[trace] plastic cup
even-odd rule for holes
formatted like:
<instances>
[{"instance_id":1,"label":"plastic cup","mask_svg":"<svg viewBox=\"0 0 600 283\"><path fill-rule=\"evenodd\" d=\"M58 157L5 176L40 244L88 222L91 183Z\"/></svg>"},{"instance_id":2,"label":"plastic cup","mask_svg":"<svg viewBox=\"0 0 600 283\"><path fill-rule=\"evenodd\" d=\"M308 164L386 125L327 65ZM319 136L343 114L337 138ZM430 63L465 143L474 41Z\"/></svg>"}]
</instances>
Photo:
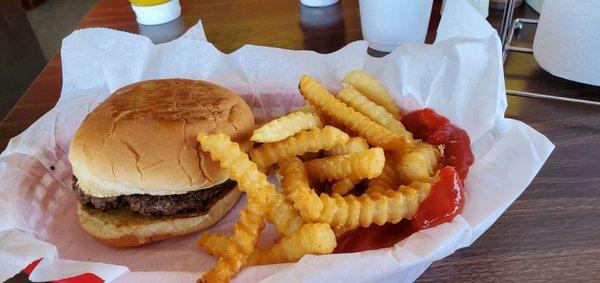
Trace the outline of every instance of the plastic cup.
<instances>
[{"instance_id":1,"label":"plastic cup","mask_svg":"<svg viewBox=\"0 0 600 283\"><path fill-rule=\"evenodd\" d=\"M368 41L370 48L380 51L391 52L400 45L406 43L424 43L426 35L432 7L433 0L360 0L359 3L363 38Z\"/></svg>"}]
</instances>

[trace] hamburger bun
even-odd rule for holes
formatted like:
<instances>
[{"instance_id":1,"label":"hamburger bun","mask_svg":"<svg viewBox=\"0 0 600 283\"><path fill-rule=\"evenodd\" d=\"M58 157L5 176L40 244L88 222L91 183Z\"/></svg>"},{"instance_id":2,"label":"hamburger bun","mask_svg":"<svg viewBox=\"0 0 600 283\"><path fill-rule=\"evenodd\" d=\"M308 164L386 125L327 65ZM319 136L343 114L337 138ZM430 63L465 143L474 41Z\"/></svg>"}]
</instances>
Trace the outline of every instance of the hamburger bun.
<instances>
[{"instance_id":1,"label":"hamburger bun","mask_svg":"<svg viewBox=\"0 0 600 283\"><path fill-rule=\"evenodd\" d=\"M226 172L204 152L200 150L196 138L199 133L221 132L228 135L246 151L252 147L250 139L255 124L250 107L232 91L205 81L178 79L163 79L138 82L121 88L96 107L84 120L72 138L69 156L73 169L74 180L73 187L75 194L79 200L78 213L81 225L86 232L106 244L117 247L133 247L176 236L192 233L209 227L221 219L235 205L241 194L234 183L226 182L229 178Z\"/></svg>"},{"instance_id":2,"label":"hamburger bun","mask_svg":"<svg viewBox=\"0 0 600 283\"><path fill-rule=\"evenodd\" d=\"M126 209L121 209L106 211L90 208L79 203L77 211L79 216L80 224L86 232L98 240L107 245L121 248L138 246L165 239L189 234L203 230L213 225L224 217L236 203L242 193L236 188L234 188L222 198L216 201L212 206L207 213L199 215L177 215L173 216L157 217L141 215Z\"/></svg>"},{"instance_id":3,"label":"hamburger bun","mask_svg":"<svg viewBox=\"0 0 600 283\"><path fill-rule=\"evenodd\" d=\"M238 96L230 90L208 82L182 79L167 79L144 81L126 86L120 89L99 105L87 116L75 134L71 142L69 158L81 189L87 194L97 197L107 197L134 194L167 195L192 191L211 187L227 180L228 176L210 156L198 149L197 134L201 132L221 132L230 136L244 149L248 150L251 146L250 137L254 128L254 120L249 106Z\"/></svg>"}]
</instances>

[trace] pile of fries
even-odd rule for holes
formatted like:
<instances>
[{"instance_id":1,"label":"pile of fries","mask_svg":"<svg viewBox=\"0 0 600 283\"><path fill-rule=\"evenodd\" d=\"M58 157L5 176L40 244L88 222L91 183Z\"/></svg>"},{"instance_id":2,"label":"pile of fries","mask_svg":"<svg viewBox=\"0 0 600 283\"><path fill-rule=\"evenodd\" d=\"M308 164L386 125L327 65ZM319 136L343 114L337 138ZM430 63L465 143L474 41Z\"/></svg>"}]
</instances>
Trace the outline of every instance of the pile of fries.
<instances>
[{"instance_id":1,"label":"pile of fries","mask_svg":"<svg viewBox=\"0 0 600 283\"><path fill-rule=\"evenodd\" d=\"M349 230L374 224L397 223L403 219L411 219L416 213L420 203L426 198L436 177L443 149L415 139L400 121L402 113L384 88L373 78L361 71L352 71L343 80L344 88L335 96L309 76L303 76L299 83L299 91L308 103L292 113L269 122L255 130L251 139L260 144L247 154L225 134L199 134L198 139L202 150L210 153L212 159L218 162L238 184L238 188L247 194L248 202L243 210L231 236L205 233L196 241L202 249L219 258L217 265L200 280L204 282L222 282L233 278L244 266L290 262L296 261L306 254L329 254L336 248L336 238ZM256 247L257 240L266 220L273 224L280 237L268 250ZM276 169L281 180L281 191L268 181L266 174Z\"/></svg>"}]
</instances>

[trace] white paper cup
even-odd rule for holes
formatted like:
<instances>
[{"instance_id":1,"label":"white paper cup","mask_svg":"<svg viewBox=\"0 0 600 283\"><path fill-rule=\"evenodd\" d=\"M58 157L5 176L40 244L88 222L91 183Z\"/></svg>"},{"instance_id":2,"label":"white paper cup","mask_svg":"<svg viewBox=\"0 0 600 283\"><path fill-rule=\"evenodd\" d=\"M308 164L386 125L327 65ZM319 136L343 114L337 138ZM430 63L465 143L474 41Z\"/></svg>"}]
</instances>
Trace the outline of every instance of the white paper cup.
<instances>
[{"instance_id":1,"label":"white paper cup","mask_svg":"<svg viewBox=\"0 0 600 283\"><path fill-rule=\"evenodd\" d=\"M406 43L423 43L425 38L430 17L433 0L360 0L359 3L363 38L369 42L369 47L379 51L391 52L401 44Z\"/></svg>"}]
</instances>

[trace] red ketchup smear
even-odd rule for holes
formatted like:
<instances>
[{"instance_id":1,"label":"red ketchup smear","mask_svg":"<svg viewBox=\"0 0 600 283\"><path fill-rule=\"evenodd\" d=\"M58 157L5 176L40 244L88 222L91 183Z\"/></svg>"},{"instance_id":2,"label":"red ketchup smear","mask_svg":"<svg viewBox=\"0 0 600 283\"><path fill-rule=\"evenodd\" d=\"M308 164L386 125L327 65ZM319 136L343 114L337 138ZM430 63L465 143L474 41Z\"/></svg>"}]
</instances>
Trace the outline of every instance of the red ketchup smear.
<instances>
[{"instance_id":1,"label":"red ketchup smear","mask_svg":"<svg viewBox=\"0 0 600 283\"><path fill-rule=\"evenodd\" d=\"M403 220L396 224L388 223L381 226L374 224L366 228L359 228L347 232L338 238L336 247L333 253L347 253L391 247L395 245L399 241L411 235L414 231L409 220Z\"/></svg>"},{"instance_id":2,"label":"red ketchup smear","mask_svg":"<svg viewBox=\"0 0 600 283\"><path fill-rule=\"evenodd\" d=\"M469 166L473 164L474 158L470 146L470 139L467 133L463 130L451 124L448 119L438 114L433 110L429 108L424 109L411 112L403 116L401 120L406 129L413 133L414 138L421 139L434 145L444 145L444 150L443 163L447 166L453 166L459 174L460 179L464 180L468 174Z\"/></svg>"},{"instance_id":3,"label":"red ketchup smear","mask_svg":"<svg viewBox=\"0 0 600 283\"><path fill-rule=\"evenodd\" d=\"M432 184L429 194L424 201L420 204L417 212L411 221L412 228L416 231L436 226L445 222L449 222L457 215L461 213L464 206L465 200L464 191L462 181L453 166L447 166L440 170L437 181Z\"/></svg>"},{"instance_id":4,"label":"red ketchup smear","mask_svg":"<svg viewBox=\"0 0 600 283\"><path fill-rule=\"evenodd\" d=\"M429 195L420 205L416 214L412 220L404 220L396 224L389 223L382 226L375 225L365 228L358 228L343 234L338 240L338 244L333 253L341 253L354 252L391 247L408 236L417 231L435 226L450 221L457 215L461 213L464 206L465 199L463 185L463 181L467 176L469 167L474 161L474 157L470 148L470 140L468 134L463 130L451 124L448 119L438 114L432 109L427 108L409 113L402 117L402 122L407 129L412 132L415 138L421 139L435 145L445 145L443 164L447 166L440 170L436 180L432 185Z\"/></svg>"},{"instance_id":5,"label":"red ketchup smear","mask_svg":"<svg viewBox=\"0 0 600 283\"><path fill-rule=\"evenodd\" d=\"M85 273L76 276L63 279L59 280L52 281L52 282L57 283L100 283L104 282L103 280L94 274L90 273ZM39 259L34 261L22 271L28 275L30 275L37 266L41 260L42 259Z\"/></svg>"}]
</instances>

